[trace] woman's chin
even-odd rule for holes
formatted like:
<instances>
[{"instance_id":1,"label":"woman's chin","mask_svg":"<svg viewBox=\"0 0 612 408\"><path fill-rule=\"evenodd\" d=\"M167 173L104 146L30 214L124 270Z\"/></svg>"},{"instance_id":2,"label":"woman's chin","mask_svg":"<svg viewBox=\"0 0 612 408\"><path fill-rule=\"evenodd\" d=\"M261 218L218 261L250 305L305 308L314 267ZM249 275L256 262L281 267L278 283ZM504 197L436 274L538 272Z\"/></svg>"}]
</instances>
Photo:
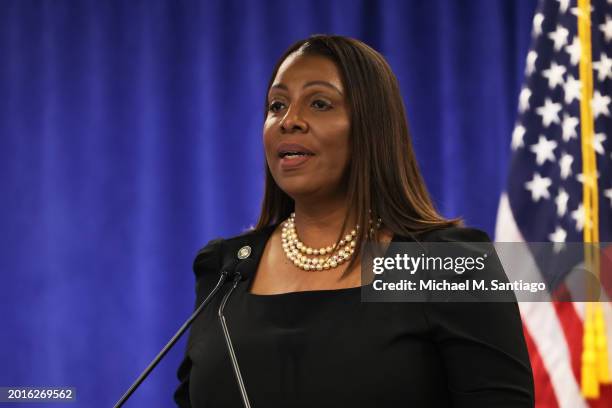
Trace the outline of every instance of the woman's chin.
<instances>
[{"instance_id":1,"label":"woman's chin","mask_svg":"<svg viewBox=\"0 0 612 408\"><path fill-rule=\"evenodd\" d=\"M316 189L313 189L306 186L301 186L293 184L289 186L281 186L281 189L289 196L294 200L299 200L308 199L316 195Z\"/></svg>"}]
</instances>

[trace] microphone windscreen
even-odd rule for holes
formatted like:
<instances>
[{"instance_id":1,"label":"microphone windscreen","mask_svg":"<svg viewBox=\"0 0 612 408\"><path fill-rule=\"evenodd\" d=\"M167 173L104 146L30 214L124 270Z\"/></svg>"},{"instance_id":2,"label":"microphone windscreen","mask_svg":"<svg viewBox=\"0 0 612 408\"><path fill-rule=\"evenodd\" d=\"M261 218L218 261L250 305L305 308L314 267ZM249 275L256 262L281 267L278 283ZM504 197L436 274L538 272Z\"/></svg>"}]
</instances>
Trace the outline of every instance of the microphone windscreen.
<instances>
[{"instance_id":1,"label":"microphone windscreen","mask_svg":"<svg viewBox=\"0 0 612 408\"><path fill-rule=\"evenodd\" d=\"M250 258L246 258L240 262L236 268L236 273L241 275L241 280L249 279L256 269L256 262Z\"/></svg>"},{"instance_id":2,"label":"microphone windscreen","mask_svg":"<svg viewBox=\"0 0 612 408\"><path fill-rule=\"evenodd\" d=\"M232 260L225 263L226 264L222 266L221 272L226 271L230 277L234 275L240 262L240 260L236 259L232 259Z\"/></svg>"}]
</instances>

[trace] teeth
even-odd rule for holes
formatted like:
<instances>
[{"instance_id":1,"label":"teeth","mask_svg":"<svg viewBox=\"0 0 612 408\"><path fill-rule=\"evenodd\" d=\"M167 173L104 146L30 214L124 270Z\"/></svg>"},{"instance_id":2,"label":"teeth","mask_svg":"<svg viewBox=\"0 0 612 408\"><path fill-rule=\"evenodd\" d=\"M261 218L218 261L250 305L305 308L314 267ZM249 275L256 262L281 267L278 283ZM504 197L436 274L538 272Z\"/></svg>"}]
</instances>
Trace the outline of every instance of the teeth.
<instances>
[{"instance_id":1,"label":"teeth","mask_svg":"<svg viewBox=\"0 0 612 408\"><path fill-rule=\"evenodd\" d=\"M287 157L291 157L302 156L306 155L306 153L296 152L288 152L290 153L286 153L282 156Z\"/></svg>"}]
</instances>

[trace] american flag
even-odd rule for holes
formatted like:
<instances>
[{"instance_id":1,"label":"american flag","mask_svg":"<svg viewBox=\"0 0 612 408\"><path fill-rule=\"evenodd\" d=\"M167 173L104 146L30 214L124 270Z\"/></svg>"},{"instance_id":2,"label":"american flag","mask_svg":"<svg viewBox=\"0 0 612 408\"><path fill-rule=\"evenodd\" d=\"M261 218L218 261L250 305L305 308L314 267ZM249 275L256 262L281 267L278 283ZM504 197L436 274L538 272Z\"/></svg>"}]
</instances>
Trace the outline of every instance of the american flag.
<instances>
[{"instance_id":1,"label":"american flag","mask_svg":"<svg viewBox=\"0 0 612 408\"><path fill-rule=\"evenodd\" d=\"M588 229L592 222L583 204L583 183L590 181L583 171L581 137L581 102L584 84L579 73L580 60L585 60L584 36L580 39L578 25L581 9L575 0L541 0L533 20L532 44L526 59L525 80L519 96L518 115L511 142L512 158L507 187L500 200L495 241L504 242L583 242L585 225ZM599 398L585 398L581 390L581 360L585 304L578 302L548 302L544 303L521 303L520 307L533 370L536 389L536 407L612 407L612 385L601 385ZM591 0L584 10L590 7L592 78L592 97L589 101L594 125L591 146L596 160L599 207L599 242L612 242L612 124L611 109L612 83L612 0ZM612 368L612 309L609 302L601 303L606 320L609 364Z\"/></svg>"}]
</instances>

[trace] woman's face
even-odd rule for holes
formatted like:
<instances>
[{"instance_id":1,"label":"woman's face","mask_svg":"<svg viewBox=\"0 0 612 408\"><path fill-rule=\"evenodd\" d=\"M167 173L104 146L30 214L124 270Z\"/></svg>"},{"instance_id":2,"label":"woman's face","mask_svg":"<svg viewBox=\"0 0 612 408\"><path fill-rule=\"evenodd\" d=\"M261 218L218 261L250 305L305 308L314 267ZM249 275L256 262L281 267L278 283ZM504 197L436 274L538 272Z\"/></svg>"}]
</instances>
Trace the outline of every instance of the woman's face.
<instances>
[{"instance_id":1,"label":"woman's face","mask_svg":"<svg viewBox=\"0 0 612 408\"><path fill-rule=\"evenodd\" d=\"M344 177L348 167L350 120L345 94L339 71L332 61L323 57L293 53L281 64L268 94L268 111L263 130L263 138L267 162L271 173L278 186L294 199L302 197L323 199L343 196L346 192Z\"/></svg>"}]
</instances>

